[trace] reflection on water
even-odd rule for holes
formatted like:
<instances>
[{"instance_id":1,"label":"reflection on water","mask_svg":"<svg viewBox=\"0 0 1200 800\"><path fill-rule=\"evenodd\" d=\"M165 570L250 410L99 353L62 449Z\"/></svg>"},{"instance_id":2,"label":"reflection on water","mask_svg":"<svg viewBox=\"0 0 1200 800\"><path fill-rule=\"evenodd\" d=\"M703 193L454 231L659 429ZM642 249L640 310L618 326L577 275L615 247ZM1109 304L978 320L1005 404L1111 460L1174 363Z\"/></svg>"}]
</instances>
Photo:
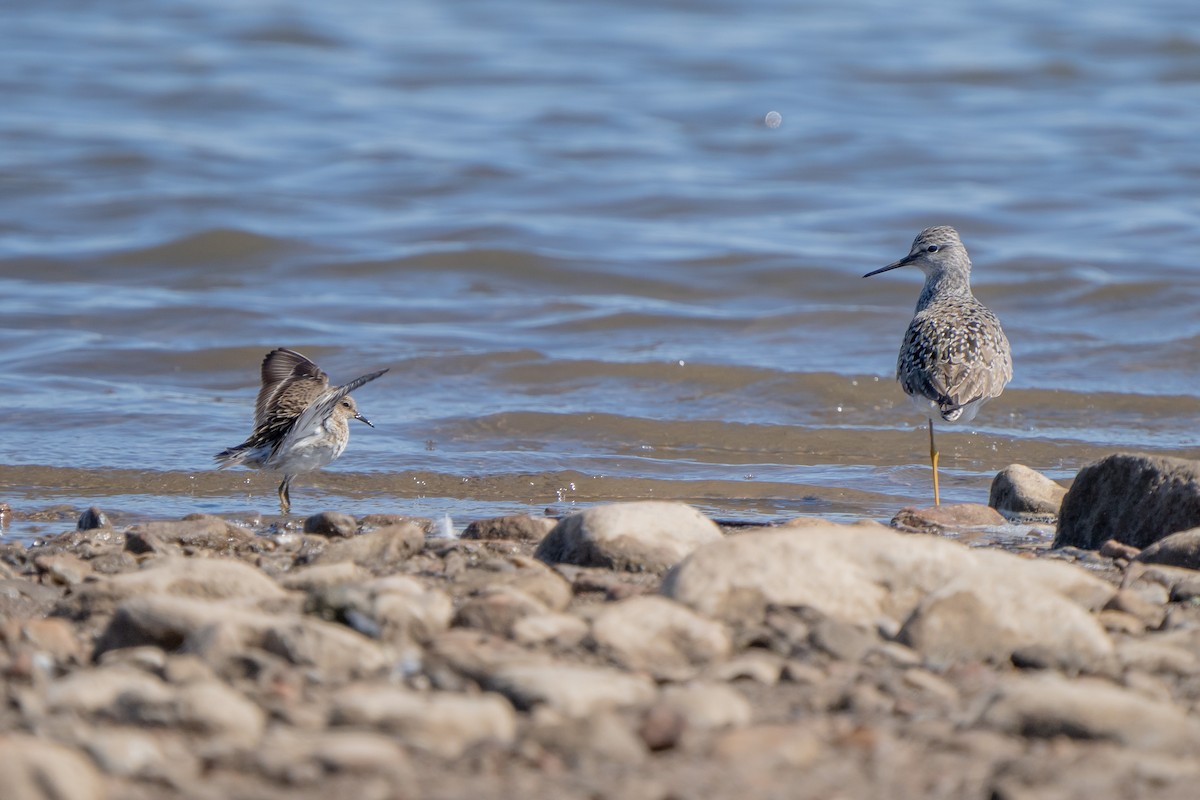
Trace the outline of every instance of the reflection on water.
<instances>
[{"instance_id":1,"label":"reflection on water","mask_svg":"<svg viewBox=\"0 0 1200 800\"><path fill-rule=\"evenodd\" d=\"M224 1L116 8L69 2L0 7L6 113L0 117L0 373L7 403L0 427L0 500L13 506L6 532L19 538L60 529L93 503L117 521L147 515L272 511L273 476L212 470L211 453L248 432L261 356L276 345L297 348L343 378L382 365L393 371L355 396L379 430L358 436L331 470L298 479L297 510L395 511L458 519L615 499L681 498L723 518L881 517L930 495L922 426L892 379L895 354L920 287L919 275L858 277L897 258L922 226L955 224L973 255L975 291L1001 318L1014 348L1014 383L967 428L941 434L947 501L983 500L993 472L1015 460L1068 480L1081 464L1119 448L1200 457L1200 279L1196 272L1200 41L1189 37L1192 5L1176 0L1057 9L1030 6L812 7L762 0L725 7L634 3L382 3L277 8Z\"/></svg>"}]
</instances>

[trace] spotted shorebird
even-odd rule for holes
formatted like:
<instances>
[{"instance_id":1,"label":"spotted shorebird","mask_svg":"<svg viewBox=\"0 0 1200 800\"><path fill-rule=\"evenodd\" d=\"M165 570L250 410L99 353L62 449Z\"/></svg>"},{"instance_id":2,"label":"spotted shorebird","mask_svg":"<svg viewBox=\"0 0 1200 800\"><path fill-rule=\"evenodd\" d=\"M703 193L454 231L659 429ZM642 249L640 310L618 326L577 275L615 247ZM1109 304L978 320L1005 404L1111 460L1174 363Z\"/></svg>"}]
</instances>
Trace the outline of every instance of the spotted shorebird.
<instances>
[{"instance_id":1,"label":"spotted shorebird","mask_svg":"<svg viewBox=\"0 0 1200 800\"><path fill-rule=\"evenodd\" d=\"M897 362L897 378L905 392L928 419L935 506L940 504L938 477L938 453L934 437L934 418L950 422L970 422L984 403L1000 395L1012 376L1011 348L996 316L973 296L970 286L971 262L955 228L944 226L926 228L914 239L908 256L864 276L864 278L911 264L921 270L926 278L912 319L905 334Z\"/></svg>"},{"instance_id":2,"label":"spotted shorebird","mask_svg":"<svg viewBox=\"0 0 1200 800\"><path fill-rule=\"evenodd\" d=\"M281 512L287 514L290 509L290 483L296 475L320 469L338 458L346 448L349 437L348 420L355 419L374 427L358 410L350 392L386 373L385 369L361 376L343 385L331 388L328 377L312 360L292 350L280 348L267 353L261 365L261 387L257 397L253 432L243 444L226 449L214 457L221 469L235 465L280 472L284 476L278 490Z\"/></svg>"}]
</instances>

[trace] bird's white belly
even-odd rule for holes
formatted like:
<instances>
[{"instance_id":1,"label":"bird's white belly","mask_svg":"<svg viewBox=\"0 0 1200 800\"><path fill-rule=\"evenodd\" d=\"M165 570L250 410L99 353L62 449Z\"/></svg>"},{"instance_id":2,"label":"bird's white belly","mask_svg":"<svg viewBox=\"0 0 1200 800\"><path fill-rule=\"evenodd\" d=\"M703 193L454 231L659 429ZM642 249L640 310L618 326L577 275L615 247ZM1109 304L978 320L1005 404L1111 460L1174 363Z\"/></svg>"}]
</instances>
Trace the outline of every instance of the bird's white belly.
<instances>
[{"instance_id":1,"label":"bird's white belly","mask_svg":"<svg viewBox=\"0 0 1200 800\"><path fill-rule=\"evenodd\" d=\"M320 469L334 461L345 449L346 441L326 432L322 426L316 432L287 444L287 448L281 448L268 466L276 470L292 474L307 472Z\"/></svg>"}]
</instances>

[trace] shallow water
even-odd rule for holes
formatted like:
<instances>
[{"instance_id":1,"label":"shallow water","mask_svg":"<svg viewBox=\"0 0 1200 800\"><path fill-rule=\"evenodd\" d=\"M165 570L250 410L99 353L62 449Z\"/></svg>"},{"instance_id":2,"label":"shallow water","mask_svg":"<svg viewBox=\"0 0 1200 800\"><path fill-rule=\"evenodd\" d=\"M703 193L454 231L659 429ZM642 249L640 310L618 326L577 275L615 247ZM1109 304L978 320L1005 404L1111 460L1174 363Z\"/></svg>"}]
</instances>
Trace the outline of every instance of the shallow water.
<instances>
[{"instance_id":1,"label":"shallow water","mask_svg":"<svg viewBox=\"0 0 1200 800\"><path fill-rule=\"evenodd\" d=\"M276 345L300 349L340 381L388 365L392 372L355 394L376 430L356 425L347 453L325 472L296 479L292 509L478 516L629 498L681 498L725 519L889 517L899 506L931 499L925 430L893 379L895 354L921 283L908 269L863 281L860 275L904 255L915 232L931 223L957 226L973 256L976 294L999 314L1014 348L1014 383L967 428L940 428L945 501L982 501L995 471L1019 461L1063 480L1088 461L1121 448L1200 458L1200 192L1200 45L1191 4L1176 0L1054 8L1023 2L987 11L944 2L900 10L889 4L518 2L291 4L216 2L93 4L67 1L0 7L0 93L0 378L9 401L0 423L0 499L13 507L5 531L18 539L60 530L91 504L118 518L275 510L274 476L213 469L212 454L248 434L260 358Z\"/></svg>"}]
</instances>

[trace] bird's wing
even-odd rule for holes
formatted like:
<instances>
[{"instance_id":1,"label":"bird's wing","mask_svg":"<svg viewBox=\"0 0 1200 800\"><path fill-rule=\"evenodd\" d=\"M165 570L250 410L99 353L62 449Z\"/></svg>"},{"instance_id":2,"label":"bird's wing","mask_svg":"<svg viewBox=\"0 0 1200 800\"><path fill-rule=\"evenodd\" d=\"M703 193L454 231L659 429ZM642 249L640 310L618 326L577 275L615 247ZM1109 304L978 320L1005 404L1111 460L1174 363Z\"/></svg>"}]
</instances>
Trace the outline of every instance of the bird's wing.
<instances>
[{"instance_id":1,"label":"bird's wing","mask_svg":"<svg viewBox=\"0 0 1200 800\"><path fill-rule=\"evenodd\" d=\"M281 448L287 449L295 442L320 433L320 429L329 417L338 403L354 390L390 371L386 368L359 377L341 386L325 391L310 402L294 420L280 440L277 450Z\"/></svg>"},{"instance_id":2,"label":"bird's wing","mask_svg":"<svg viewBox=\"0 0 1200 800\"><path fill-rule=\"evenodd\" d=\"M300 413L311 397L323 392L328 385L328 377L314 362L297 352L284 348L278 348L265 355L261 368L261 386L256 400L255 417L255 430L265 427L276 427L280 421L280 398L297 394L306 395L300 408L286 409L294 416ZM296 393L296 386L304 387L303 391Z\"/></svg>"},{"instance_id":3,"label":"bird's wing","mask_svg":"<svg viewBox=\"0 0 1200 800\"><path fill-rule=\"evenodd\" d=\"M999 395L1012 376L1011 356L1008 343L994 315L983 306L977 304L960 310L952 328L932 315L917 315L907 330L898 361L897 374L905 392L910 395L924 397L936 403L945 416L974 401L993 398Z\"/></svg>"}]
</instances>

